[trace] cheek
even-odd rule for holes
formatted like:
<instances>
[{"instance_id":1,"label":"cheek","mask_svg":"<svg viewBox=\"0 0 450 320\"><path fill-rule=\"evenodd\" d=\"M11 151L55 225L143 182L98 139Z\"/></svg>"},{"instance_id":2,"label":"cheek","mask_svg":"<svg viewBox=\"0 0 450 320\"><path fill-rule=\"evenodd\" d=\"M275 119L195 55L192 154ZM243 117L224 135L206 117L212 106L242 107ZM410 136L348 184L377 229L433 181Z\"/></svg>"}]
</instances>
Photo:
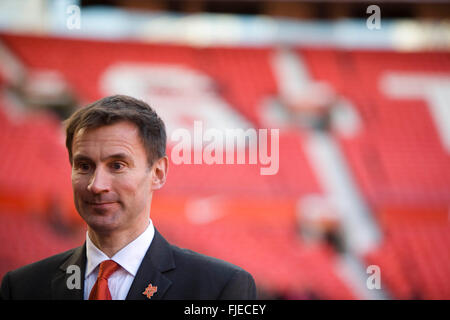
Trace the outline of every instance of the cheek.
<instances>
[{"instance_id":1,"label":"cheek","mask_svg":"<svg viewBox=\"0 0 450 320\"><path fill-rule=\"evenodd\" d=\"M83 208L82 195L81 197L83 187L82 186L82 179L78 176L72 174L71 180L72 184L72 188L74 203L76 208L80 215L82 215L84 211Z\"/></svg>"},{"instance_id":2,"label":"cheek","mask_svg":"<svg viewBox=\"0 0 450 320\"><path fill-rule=\"evenodd\" d=\"M88 180L89 178L85 176L75 175L77 174L72 174L71 183L72 181L72 187L74 194L79 194L87 190Z\"/></svg>"},{"instance_id":3,"label":"cheek","mask_svg":"<svg viewBox=\"0 0 450 320\"><path fill-rule=\"evenodd\" d=\"M120 184L119 191L123 195L127 195L131 201L136 202L146 201L150 193L148 178L146 177L134 177L134 179L127 179Z\"/></svg>"},{"instance_id":4,"label":"cheek","mask_svg":"<svg viewBox=\"0 0 450 320\"><path fill-rule=\"evenodd\" d=\"M79 177L73 174L72 175L71 179L72 185L72 187L74 192L78 190L80 186L80 184L81 182Z\"/></svg>"},{"instance_id":5,"label":"cheek","mask_svg":"<svg viewBox=\"0 0 450 320\"><path fill-rule=\"evenodd\" d=\"M136 180L133 184L130 180L125 182L118 185L117 192L124 196L126 195L128 197L133 201L133 199L137 200L142 197L143 193L144 195L143 185L140 185Z\"/></svg>"}]
</instances>

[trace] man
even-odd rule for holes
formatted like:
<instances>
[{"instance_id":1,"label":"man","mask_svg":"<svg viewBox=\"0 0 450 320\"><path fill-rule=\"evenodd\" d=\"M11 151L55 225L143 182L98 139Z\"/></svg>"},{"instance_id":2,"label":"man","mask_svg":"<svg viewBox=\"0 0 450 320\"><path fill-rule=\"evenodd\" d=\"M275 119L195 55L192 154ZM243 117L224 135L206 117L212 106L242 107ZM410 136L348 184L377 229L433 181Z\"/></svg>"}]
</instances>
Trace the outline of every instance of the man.
<instances>
[{"instance_id":1,"label":"man","mask_svg":"<svg viewBox=\"0 0 450 320\"><path fill-rule=\"evenodd\" d=\"M168 158L165 153L166 135L164 123L146 103L128 96L118 95L104 98L74 113L66 122L66 144L72 168L72 185L76 209L87 225L86 243L82 246L7 273L2 280L1 299L119 299L254 299L256 295L255 283L251 275L237 266L169 244L154 227L150 217L152 193L164 185L168 169Z\"/></svg>"}]
</instances>

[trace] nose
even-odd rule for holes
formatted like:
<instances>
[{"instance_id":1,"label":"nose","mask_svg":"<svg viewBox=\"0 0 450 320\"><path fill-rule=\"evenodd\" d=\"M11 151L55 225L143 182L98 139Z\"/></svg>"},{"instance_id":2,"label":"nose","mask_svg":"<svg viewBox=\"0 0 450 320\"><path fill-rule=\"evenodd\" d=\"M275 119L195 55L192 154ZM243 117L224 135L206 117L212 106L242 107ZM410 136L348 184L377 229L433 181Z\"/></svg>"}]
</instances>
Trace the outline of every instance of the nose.
<instances>
[{"instance_id":1,"label":"nose","mask_svg":"<svg viewBox=\"0 0 450 320\"><path fill-rule=\"evenodd\" d=\"M91 193L97 194L106 193L110 191L110 180L108 176L108 173L100 167L98 167L95 171L91 178L90 182L87 187L88 191L93 192Z\"/></svg>"}]
</instances>

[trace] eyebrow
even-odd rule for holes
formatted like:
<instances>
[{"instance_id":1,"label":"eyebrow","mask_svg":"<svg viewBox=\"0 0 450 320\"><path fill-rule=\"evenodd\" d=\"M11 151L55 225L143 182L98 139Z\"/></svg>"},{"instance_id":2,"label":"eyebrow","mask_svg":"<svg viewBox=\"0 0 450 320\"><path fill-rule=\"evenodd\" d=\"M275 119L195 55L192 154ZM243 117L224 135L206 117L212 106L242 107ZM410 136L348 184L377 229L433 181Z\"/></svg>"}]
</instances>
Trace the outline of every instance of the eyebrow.
<instances>
[{"instance_id":1,"label":"eyebrow","mask_svg":"<svg viewBox=\"0 0 450 320\"><path fill-rule=\"evenodd\" d=\"M82 160L87 161L92 161L89 157L82 155L75 155L73 158L73 162L84 161Z\"/></svg>"},{"instance_id":2,"label":"eyebrow","mask_svg":"<svg viewBox=\"0 0 450 320\"><path fill-rule=\"evenodd\" d=\"M130 159L129 155L128 155L124 153L116 153L118 154L114 154L107 157L101 160L103 161L109 159L115 159L124 160L128 160Z\"/></svg>"},{"instance_id":3,"label":"eyebrow","mask_svg":"<svg viewBox=\"0 0 450 320\"><path fill-rule=\"evenodd\" d=\"M123 153L116 153L100 160L103 161L110 159L127 160L129 160L130 162L131 159L127 154ZM92 161L92 159L87 156L80 154L76 155L75 155L73 159L73 162L82 161Z\"/></svg>"}]
</instances>

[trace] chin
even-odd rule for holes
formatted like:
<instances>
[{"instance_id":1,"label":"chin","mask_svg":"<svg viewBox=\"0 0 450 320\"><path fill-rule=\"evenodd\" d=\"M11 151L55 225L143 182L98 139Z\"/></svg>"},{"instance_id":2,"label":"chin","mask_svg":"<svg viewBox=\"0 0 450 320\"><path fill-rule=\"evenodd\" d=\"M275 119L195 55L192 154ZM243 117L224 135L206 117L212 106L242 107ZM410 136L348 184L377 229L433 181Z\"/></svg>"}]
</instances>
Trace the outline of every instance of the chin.
<instances>
[{"instance_id":1,"label":"chin","mask_svg":"<svg viewBox=\"0 0 450 320\"><path fill-rule=\"evenodd\" d=\"M108 214L109 213L101 213L103 214L95 213L89 213L87 214L81 215L86 224L92 229L96 232L110 232L116 230L121 227L122 223L121 222L120 215L112 213Z\"/></svg>"}]
</instances>

